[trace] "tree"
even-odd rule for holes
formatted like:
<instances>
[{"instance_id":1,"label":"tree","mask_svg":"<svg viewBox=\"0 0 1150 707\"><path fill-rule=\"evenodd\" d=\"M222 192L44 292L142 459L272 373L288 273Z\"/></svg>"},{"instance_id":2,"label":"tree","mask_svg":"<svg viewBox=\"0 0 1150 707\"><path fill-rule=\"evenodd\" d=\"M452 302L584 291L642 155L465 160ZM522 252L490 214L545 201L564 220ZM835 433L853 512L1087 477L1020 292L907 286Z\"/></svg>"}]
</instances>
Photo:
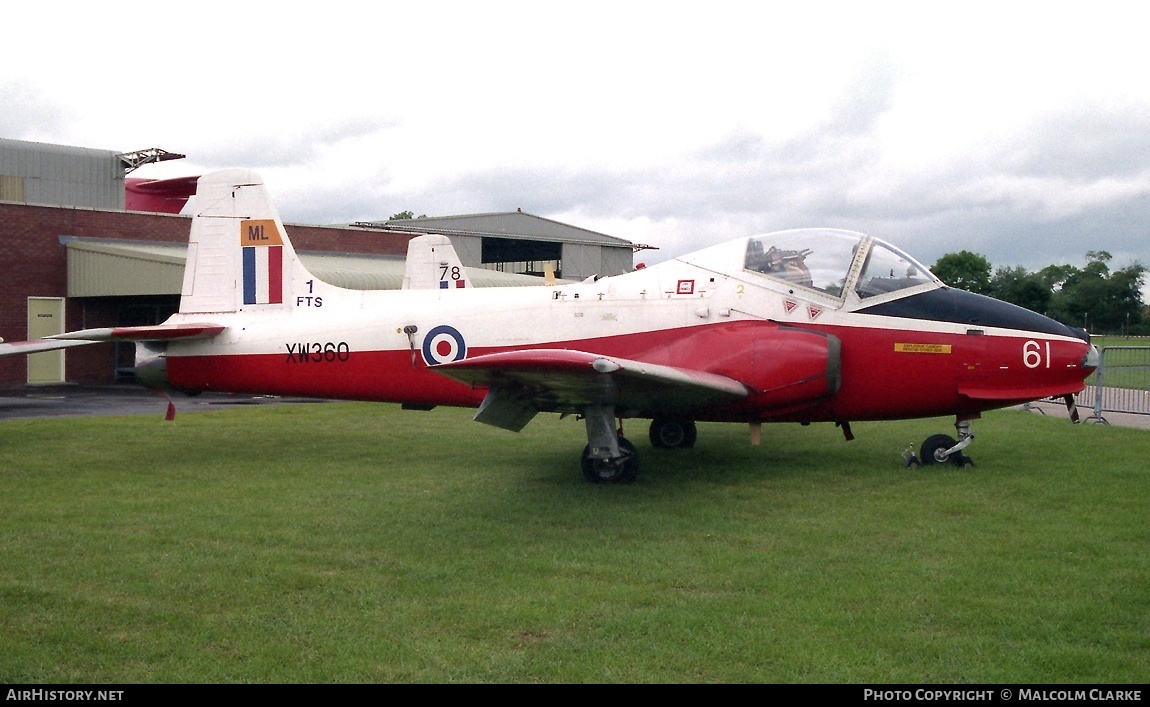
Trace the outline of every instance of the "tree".
<instances>
[{"instance_id":1,"label":"tree","mask_svg":"<svg viewBox=\"0 0 1150 707\"><path fill-rule=\"evenodd\" d=\"M991 262L984 256L964 250L957 253L946 254L939 259L931 269L934 274L947 285L979 294L986 294L990 291L991 275Z\"/></svg>"},{"instance_id":2,"label":"tree","mask_svg":"<svg viewBox=\"0 0 1150 707\"><path fill-rule=\"evenodd\" d=\"M396 220L409 220L414 218L414 212L410 210L407 210L394 214L388 218L389 221Z\"/></svg>"},{"instance_id":3,"label":"tree","mask_svg":"<svg viewBox=\"0 0 1150 707\"><path fill-rule=\"evenodd\" d=\"M1148 268L1137 263L1114 271L1109 267L1113 256L1105 250L1091 250L1086 253L1086 264L1082 269L1071 265L1050 265L1033 274L1020 266L997 268L991 278L989 261L983 256L965 250L958 253L946 254L931 268L935 275L950 286L994 297L1048 316L1070 326L1081 327L1097 333L1117 333L1150 329L1150 321L1144 314L1148 309L1142 297L1142 289Z\"/></svg>"},{"instance_id":4,"label":"tree","mask_svg":"<svg viewBox=\"0 0 1150 707\"><path fill-rule=\"evenodd\" d=\"M1050 265L1039 271L1037 275L1051 292L1057 291L1073 273L1079 270L1072 265Z\"/></svg>"},{"instance_id":5,"label":"tree","mask_svg":"<svg viewBox=\"0 0 1150 707\"><path fill-rule=\"evenodd\" d=\"M989 294L993 297L1025 308L1038 313L1046 313L1052 293L1052 287L1044 279L1041 273L1031 273L1021 266L997 268L991 281Z\"/></svg>"},{"instance_id":6,"label":"tree","mask_svg":"<svg viewBox=\"0 0 1150 707\"><path fill-rule=\"evenodd\" d=\"M1113 257L1107 251L1088 251L1087 256L1088 262L1083 269L1071 269L1058 291L1051 296L1049 315L1071 326L1081 326L1093 332L1119 333L1141 323L1144 306L1141 290L1145 278L1146 268L1136 263L1111 273L1108 263Z\"/></svg>"},{"instance_id":7,"label":"tree","mask_svg":"<svg viewBox=\"0 0 1150 707\"><path fill-rule=\"evenodd\" d=\"M1109 273L1109 268L1108 264L1113 256L1107 251L1103 250L1093 251L1086 252L1087 264L1085 270L1104 276Z\"/></svg>"}]
</instances>

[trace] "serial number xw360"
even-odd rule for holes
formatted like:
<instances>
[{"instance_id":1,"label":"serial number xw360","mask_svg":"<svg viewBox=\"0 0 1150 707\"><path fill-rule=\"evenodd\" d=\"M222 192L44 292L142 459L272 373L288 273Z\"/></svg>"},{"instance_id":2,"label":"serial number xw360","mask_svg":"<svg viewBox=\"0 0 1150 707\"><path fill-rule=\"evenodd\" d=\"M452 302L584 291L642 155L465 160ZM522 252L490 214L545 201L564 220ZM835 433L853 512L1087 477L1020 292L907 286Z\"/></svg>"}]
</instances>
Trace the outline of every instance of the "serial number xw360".
<instances>
[{"instance_id":1,"label":"serial number xw360","mask_svg":"<svg viewBox=\"0 0 1150 707\"><path fill-rule=\"evenodd\" d=\"M287 363L336 363L349 361L350 355L350 346L345 342L299 342L297 343L285 343L287 350Z\"/></svg>"}]
</instances>

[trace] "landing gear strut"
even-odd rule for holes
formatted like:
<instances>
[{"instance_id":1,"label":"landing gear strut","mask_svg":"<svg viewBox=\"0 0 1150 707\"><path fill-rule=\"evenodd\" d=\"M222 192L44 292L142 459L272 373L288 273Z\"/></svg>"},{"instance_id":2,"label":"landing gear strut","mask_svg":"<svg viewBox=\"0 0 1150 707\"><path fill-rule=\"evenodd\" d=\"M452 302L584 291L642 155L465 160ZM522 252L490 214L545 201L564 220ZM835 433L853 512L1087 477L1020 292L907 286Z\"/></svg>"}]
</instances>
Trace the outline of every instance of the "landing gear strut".
<instances>
[{"instance_id":1,"label":"landing gear strut","mask_svg":"<svg viewBox=\"0 0 1150 707\"><path fill-rule=\"evenodd\" d=\"M974 435L970 430L970 418L958 418L954 424L958 435L958 440L944 434L933 435L925 440L920 449L920 455L916 458L912 452L904 456L906 460L905 466L934 465L949 464L963 468L970 468L974 466L973 460L961 452L973 442Z\"/></svg>"},{"instance_id":2,"label":"landing gear strut","mask_svg":"<svg viewBox=\"0 0 1150 707\"><path fill-rule=\"evenodd\" d=\"M584 408L584 414L589 442L582 454L581 467L586 480L592 483L634 483L638 472L638 457L636 447L622 436L621 431L617 431L614 424L614 407L610 405L590 405Z\"/></svg>"},{"instance_id":3,"label":"landing gear strut","mask_svg":"<svg viewBox=\"0 0 1150 707\"><path fill-rule=\"evenodd\" d=\"M638 459L636 447L629 441L622 437L617 437L617 443L620 453L619 457L606 459L593 457L591 444L584 448L582 459L582 469L585 479L591 483L613 483L630 484L636 480L638 471Z\"/></svg>"}]
</instances>

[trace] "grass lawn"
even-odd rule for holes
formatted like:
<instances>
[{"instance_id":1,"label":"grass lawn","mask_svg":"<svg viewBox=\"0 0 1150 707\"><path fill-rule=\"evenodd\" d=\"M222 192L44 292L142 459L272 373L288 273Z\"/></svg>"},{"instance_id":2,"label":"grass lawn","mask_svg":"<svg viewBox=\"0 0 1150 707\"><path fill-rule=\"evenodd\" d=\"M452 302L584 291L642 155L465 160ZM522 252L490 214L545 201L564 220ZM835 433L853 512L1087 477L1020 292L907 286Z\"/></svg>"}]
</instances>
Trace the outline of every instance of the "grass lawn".
<instances>
[{"instance_id":1,"label":"grass lawn","mask_svg":"<svg viewBox=\"0 0 1150 707\"><path fill-rule=\"evenodd\" d=\"M1019 682L1144 682L1150 671L1150 433L1003 410L974 423L973 468L903 469L901 451L935 432L953 433L952 420L853 424L857 440L847 443L832 425L764 427L764 446L752 449L744 426L702 424L695 450L652 450L641 421L627 424L642 456L640 480L628 487L584 483L577 460L585 442L582 422L541 415L518 435L469 422L471 410L400 411L397 406L342 403L248 407L178 416L6 421L0 424L0 683L273 682Z\"/></svg>"}]
</instances>

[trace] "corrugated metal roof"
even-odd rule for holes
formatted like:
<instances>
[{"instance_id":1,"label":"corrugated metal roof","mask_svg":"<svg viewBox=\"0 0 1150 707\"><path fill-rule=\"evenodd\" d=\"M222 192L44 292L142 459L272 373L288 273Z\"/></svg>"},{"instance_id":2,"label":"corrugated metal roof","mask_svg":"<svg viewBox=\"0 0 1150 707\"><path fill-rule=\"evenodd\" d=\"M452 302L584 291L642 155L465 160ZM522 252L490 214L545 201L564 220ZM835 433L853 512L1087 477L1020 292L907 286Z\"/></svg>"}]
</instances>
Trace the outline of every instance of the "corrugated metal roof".
<instances>
[{"instance_id":1,"label":"corrugated metal roof","mask_svg":"<svg viewBox=\"0 0 1150 707\"><path fill-rule=\"evenodd\" d=\"M181 294L188 245L132 241L63 237L62 241L68 249L68 297ZM401 288L405 266L405 259L379 256L307 252L298 252L299 258L307 269L320 280L341 287L360 290ZM540 285L541 277L497 272L480 268L465 267L474 286L481 287Z\"/></svg>"},{"instance_id":2,"label":"corrugated metal roof","mask_svg":"<svg viewBox=\"0 0 1150 707\"><path fill-rule=\"evenodd\" d=\"M181 294L184 265L186 261L187 246L165 246L157 244L128 244L123 242L69 238L63 239L67 248L68 297L130 295Z\"/></svg>"},{"instance_id":3,"label":"corrugated metal roof","mask_svg":"<svg viewBox=\"0 0 1150 707\"><path fill-rule=\"evenodd\" d=\"M20 181L21 197L17 200L31 204L102 208L122 210L124 206L124 168L117 151L65 146L0 138L0 174ZM13 193L14 187L10 184L6 190Z\"/></svg>"},{"instance_id":4,"label":"corrugated metal roof","mask_svg":"<svg viewBox=\"0 0 1150 707\"><path fill-rule=\"evenodd\" d=\"M527 213L517 212L506 212L393 220L373 223L376 227L385 227L409 232L476 235L564 242L574 242L631 248L631 242L618 238Z\"/></svg>"}]
</instances>

